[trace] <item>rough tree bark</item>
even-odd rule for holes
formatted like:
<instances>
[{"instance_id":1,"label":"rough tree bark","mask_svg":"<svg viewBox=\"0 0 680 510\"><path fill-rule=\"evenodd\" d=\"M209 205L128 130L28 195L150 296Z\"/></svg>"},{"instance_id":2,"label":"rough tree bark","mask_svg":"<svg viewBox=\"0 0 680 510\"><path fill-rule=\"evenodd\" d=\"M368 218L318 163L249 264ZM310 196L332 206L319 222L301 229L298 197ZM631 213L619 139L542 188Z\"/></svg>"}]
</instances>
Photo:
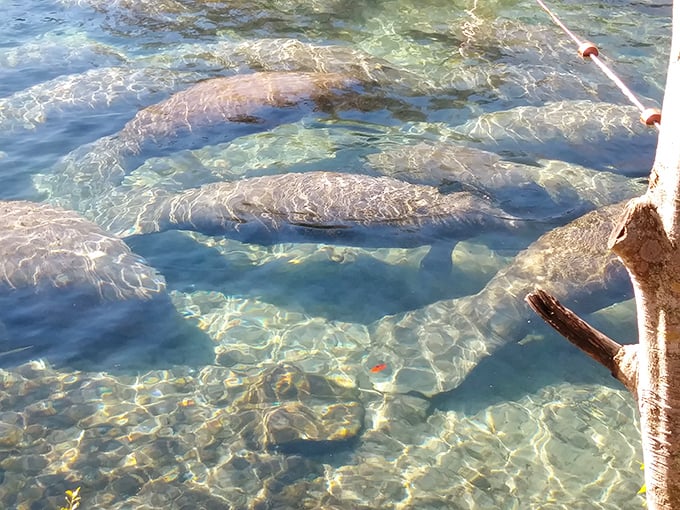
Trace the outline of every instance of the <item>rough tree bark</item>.
<instances>
[{"instance_id":1,"label":"rough tree bark","mask_svg":"<svg viewBox=\"0 0 680 510\"><path fill-rule=\"evenodd\" d=\"M633 284L637 307L639 343L632 346L622 346L595 331L541 291L528 295L527 300L538 313L575 344L608 368L636 396L640 417L648 510L680 509L680 218L680 0L676 0L673 7L673 37L663 105L663 116L655 160L647 193L629 203L623 217L610 237L609 245L626 266Z\"/></svg>"}]
</instances>

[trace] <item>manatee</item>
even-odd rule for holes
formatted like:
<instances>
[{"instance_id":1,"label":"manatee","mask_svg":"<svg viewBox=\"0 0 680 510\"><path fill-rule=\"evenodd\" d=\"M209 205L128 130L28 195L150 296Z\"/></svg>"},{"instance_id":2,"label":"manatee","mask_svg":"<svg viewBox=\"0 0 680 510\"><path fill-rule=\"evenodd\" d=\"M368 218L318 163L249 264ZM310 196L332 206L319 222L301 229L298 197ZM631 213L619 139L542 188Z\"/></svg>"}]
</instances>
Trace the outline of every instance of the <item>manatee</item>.
<instances>
[{"instance_id":1,"label":"manatee","mask_svg":"<svg viewBox=\"0 0 680 510\"><path fill-rule=\"evenodd\" d=\"M207 79L173 95L164 101L141 110L117 134L99 139L91 144L82 146L66 156L55 166L52 175L38 177L37 187L48 192L53 201L66 207L84 212L95 202L120 184L129 168L128 158L140 153L145 146L151 144L158 147L171 142L177 143L180 136L185 142L203 128L219 126L220 136L225 136L224 122L260 125L258 116L267 108L288 108L308 101L324 102L334 94L353 85L357 82L341 74L325 73L263 73Z\"/></svg>"},{"instance_id":2,"label":"manatee","mask_svg":"<svg viewBox=\"0 0 680 510\"><path fill-rule=\"evenodd\" d=\"M524 20L495 17L480 23L471 22L464 25L451 26L451 30L463 42L460 47L460 51L463 56L470 59L475 58L486 61L495 61L502 60L515 65L522 64L529 67L548 64L554 69L565 68L571 71L572 63L575 59L575 49L572 41L563 35L559 28L552 23L538 24L534 23L530 25Z\"/></svg>"},{"instance_id":3,"label":"manatee","mask_svg":"<svg viewBox=\"0 0 680 510\"><path fill-rule=\"evenodd\" d=\"M141 110L118 134L118 138L134 152L138 152L144 142L148 140L158 143L192 130L225 122L258 122L258 112L267 107L283 108L296 105L305 100L320 100L357 83L346 75L331 73L307 73L274 72L270 73L257 73L214 78L202 81L183 91L176 93L166 100Z\"/></svg>"},{"instance_id":4,"label":"manatee","mask_svg":"<svg viewBox=\"0 0 680 510\"><path fill-rule=\"evenodd\" d=\"M212 36L220 35L234 28L241 34L246 31L262 32L262 25L273 25L264 29L266 33L278 32L284 25L287 32L290 27L306 26L320 16L324 22L329 18L338 19L344 14L349 15L356 9L356 5L348 0L325 0L321 1L297 0L290 2L278 1L274 4L249 1L231 1L227 3L210 0L57 0L64 6L91 9L103 14L106 19L105 28L114 27L117 36L128 31L137 34L140 29L166 31L172 29L179 33L183 29L194 35L199 26L201 35L204 40L212 31ZM335 23L326 23L324 27L332 28ZM340 33L346 36L346 29L344 25ZM333 38L327 32L325 38Z\"/></svg>"},{"instance_id":5,"label":"manatee","mask_svg":"<svg viewBox=\"0 0 680 510\"><path fill-rule=\"evenodd\" d=\"M442 89L450 88L475 94L477 104L482 104L484 99L491 100L497 109L501 105L516 106L520 104L541 105L549 101L592 99L618 101L621 96L614 87L610 87L604 76L586 66L581 65L576 73L574 68L580 64L572 41L564 37L556 26L548 24L527 24L526 20L508 19L495 13L490 19L468 18L457 23L449 23L448 37L452 38L461 58L457 65L431 65L425 74Z\"/></svg>"},{"instance_id":6,"label":"manatee","mask_svg":"<svg viewBox=\"0 0 680 510\"><path fill-rule=\"evenodd\" d=\"M530 104L540 104L543 100L531 94L534 89L541 96L546 96L554 88L552 100L593 98L602 101L620 102L623 96L607 77L592 64L579 58L573 41L542 12L533 19L515 16L514 12L499 12L510 5L476 4L462 8L456 13L431 21L426 27L431 38L447 37L452 55L460 54L459 66L473 69L484 65L499 66L498 72L489 74L488 85L505 81L509 71L512 76L510 89L501 86L503 99L514 100L515 106L520 101ZM636 94L661 98L664 83L648 87L655 76L665 76L667 64L665 57L655 58L635 48L640 30L634 25L621 26L603 7L594 6L590 14L600 22L604 34L613 29L620 39L620 55L626 55L616 61L616 71ZM670 33L666 30L659 30L653 36L662 48L670 44ZM438 71L434 65L430 76L439 76L441 71L448 72L454 80L457 73L454 66L440 65ZM658 26L657 20L640 13L639 26ZM413 12L401 22L406 25L398 32L402 33L414 28ZM646 74L637 71L642 64L646 68ZM527 86L522 92L522 74ZM421 13L431 18L433 12ZM513 89L518 93L513 96L508 94Z\"/></svg>"},{"instance_id":7,"label":"manatee","mask_svg":"<svg viewBox=\"0 0 680 510\"><path fill-rule=\"evenodd\" d=\"M59 0L60 3L68 7L75 6L91 8L97 11L108 13L117 13L123 17L138 23L147 20L168 20L170 15L187 11L183 4L174 0L145 0L141 1L133 0Z\"/></svg>"},{"instance_id":8,"label":"manatee","mask_svg":"<svg viewBox=\"0 0 680 510\"><path fill-rule=\"evenodd\" d=\"M641 169L650 169L656 142L656 133L654 129L645 127L639 120L639 111L636 107L587 100L550 102L540 106L522 106L506 110L483 114L457 127L456 131L484 147L499 151L535 154L540 158L571 161L588 167L611 170L628 175L641 175ZM637 153L640 158L630 158L630 153Z\"/></svg>"},{"instance_id":9,"label":"manatee","mask_svg":"<svg viewBox=\"0 0 680 510\"><path fill-rule=\"evenodd\" d=\"M133 102L148 101L183 84L195 81L197 77L196 73L180 72L162 69L119 67L106 67L88 70L84 73L60 76L49 81L35 85L5 98L0 98L0 129L7 131L14 131L22 129L34 129L52 117L57 117L67 110L90 109L109 107L123 99Z\"/></svg>"},{"instance_id":10,"label":"manatee","mask_svg":"<svg viewBox=\"0 0 680 510\"><path fill-rule=\"evenodd\" d=\"M41 356L60 363L83 361L90 354L102 361L108 356L115 356L116 348L126 342L133 340L140 342L139 351L157 349L161 344L174 342L179 331L186 332L168 297L164 278L141 258L133 253L125 243L74 212L50 205L23 201L0 201L0 313L3 329L0 333L0 364L14 363ZM155 358L164 357L156 353Z\"/></svg>"},{"instance_id":11,"label":"manatee","mask_svg":"<svg viewBox=\"0 0 680 510\"><path fill-rule=\"evenodd\" d=\"M477 18L449 24L449 34L453 34L463 41L458 49L470 67L482 62L503 62L530 75L537 69L544 69L547 73L570 74L572 78L564 80L561 88L566 89L571 83L572 89L567 98L579 92L599 96L602 101L619 101L622 97L620 91L612 85L611 81L593 65L578 58L575 43L545 16L543 22L529 22L525 19L512 19L495 12L487 19ZM650 58L650 54L625 48L639 39L638 29L633 25L623 27L606 12L594 6L591 15L603 23L601 30L605 32L615 29L620 40L620 54L626 56L617 60L615 70L628 86L638 94L650 94L659 98L663 92L663 84L653 84L651 91L649 86L654 76L665 76L667 63L665 58ZM670 46L670 34L667 30L657 32L653 36L661 47ZM640 26L656 26L657 20L638 12ZM645 65L646 73L642 74L637 71L640 65ZM606 29L608 22L614 25Z\"/></svg>"},{"instance_id":12,"label":"manatee","mask_svg":"<svg viewBox=\"0 0 680 510\"><path fill-rule=\"evenodd\" d=\"M514 229L521 222L472 192L442 194L435 187L410 184L393 178L320 171L301 173L290 173L214 183L176 193L154 189L145 194L134 192L113 204L105 203L96 221L109 230L127 236L176 229L189 230L211 235L226 235L242 240L266 244L279 241L283 238L319 239L344 243L359 242L363 245L409 245L432 242L439 237L454 238L470 234L479 228Z\"/></svg>"},{"instance_id":13,"label":"manatee","mask_svg":"<svg viewBox=\"0 0 680 510\"><path fill-rule=\"evenodd\" d=\"M134 298L149 299L165 291L164 279L132 252L123 241L110 235L96 225L71 211L45 204L22 201L4 201L0 207L0 259L2 266L0 273L0 285L7 290L30 287L38 292L51 288L77 286L87 299L110 300Z\"/></svg>"},{"instance_id":14,"label":"manatee","mask_svg":"<svg viewBox=\"0 0 680 510\"><path fill-rule=\"evenodd\" d=\"M242 40L223 40L207 44L185 44L179 45L165 52L140 59L155 67L199 66L208 64L224 69L236 69L244 71L341 73L367 83L374 82L384 84L392 84L400 79L402 71L383 59L350 46L337 44L315 44L292 38L259 38Z\"/></svg>"},{"instance_id":15,"label":"manatee","mask_svg":"<svg viewBox=\"0 0 680 510\"><path fill-rule=\"evenodd\" d=\"M500 62L496 61L490 62L483 61L473 65L441 66L432 66L424 72L431 82L430 88L433 94L441 94L447 91L454 91L458 94L474 95L477 103L493 102L497 107L506 108L516 107L519 102L528 105L542 105L548 102L567 100L582 100L586 98L601 100L598 87L594 86L586 77L545 65L541 66L518 66L506 61Z\"/></svg>"},{"instance_id":16,"label":"manatee","mask_svg":"<svg viewBox=\"0 0 680 510\"><path fill-rule=\"evenodd\" d=\"M120 50L97 41L80 32L64 34L62 29L43 34L15 47L0 49L0 98L16 91L20 84L43 82L64 74L76 74L91 68L93 64L102 67L122 65L128 60ZM60 65L53 65L56 61Z\"/></svg>"},{"instance_id":17,"label":"manatee","mask_svg":"<svg viewBox=\"0 0 680 510\"><path fill-rule=\"evenodd\" d=\"M524 297L538 286L552 294L579 313L592 311L624 299L631 291L626 271L616 256L607 249L607 239L624 209L625 201L592 211L566 225L549 231L516 256L506 268L497 273L479 293L461 298L436 302L421 309L383 318L370 326L375 356L383 355L394 376L388 381L377 384L378 390L404 392L414 391L429 396L455 389L483 358L492 354L503 346L521 340L528 332L529 324L535 315L524 301Z\"/></svg>"},{"instance_id":18,"label":"manatee","mask_svg":"<svg viewBox=\"0 0 680 510\"><path fill-rule=\"evenodd\" d=\"M408 90L423 92L428 90L426 81L405 69L401 69L385 60L352 47L334 44L320 45L289 38L264 38L237 43L233 51L233 55L243 58L248 65L257 70L266 71L293 71L337 73L353 77L364 83L376 83L394 88L400 85L405 86Z\"/></svg>"},{"instance_id":19,"label":"manatee","mask_svg":"<svg viewBox=\"0 0 680 510\"><path fill-rule=\"evenodd\" d=\"M413 183L447 187L453 185L473 190L481 194L491 196L506 210L510 212L531 209L533 213L548 217L575 218L593 209L634 197L645 192L646 182L604 171L597 171L557 160L539 160L537 165L528 165L502 159L499 155L474 148L445 142L434 143L421 142L370 155L366 158L372 168L383 174Z\"/></svg>"}]
</instances>

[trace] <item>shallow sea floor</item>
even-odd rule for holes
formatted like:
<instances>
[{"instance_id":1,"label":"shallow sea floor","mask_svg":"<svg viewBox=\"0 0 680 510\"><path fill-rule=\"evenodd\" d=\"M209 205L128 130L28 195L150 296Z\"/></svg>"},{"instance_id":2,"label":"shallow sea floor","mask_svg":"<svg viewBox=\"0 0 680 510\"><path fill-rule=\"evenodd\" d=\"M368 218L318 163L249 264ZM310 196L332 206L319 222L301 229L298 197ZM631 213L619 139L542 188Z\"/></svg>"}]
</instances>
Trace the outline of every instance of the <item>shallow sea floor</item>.
<instances>
[{"instance_id":1,"label":"shallow sea floor","mask_svg":"<svg viewBox=\"0 0 680 510\"><path fill-rule=\"evenodd\" d=\"M637 112L595 68L578 59L569 41L532 2L439 2L379 1L360 5L343 0L218 2L197 0L0 2L0 199L57 202L124 234L134 231L133 213L140 197L175 193L208 183L315 170L392 176L435 186L447 193L472 192L529 220L508 231L473 227L459 238L444 231L427 231L410 244L400 243L410 228L378 245L334 235L260 243L183 231L129 237L125 242L167 281L169 315L150 314L141 324L113 313L99 324L76 308L54 322L79 320L79 338L93 338L87 347L64 342L54 359L38 359L21 340L36 333L31 317L17 328L0 330L0 508L59 509L66 490L81 487L82 509L204 508L613 509L642 507L639 434L634 400L607 373L535 319L517 328L494 302L484 303L496 316L480 319L470 343L475 363L447 359L446 313L458 314L513 257L545 232L563 226L582 212L638 193L653 159L656 135L636 122ZM329 98L310 97L250 111L208 129L186 129L179 137L135 139L135 151L121 142L127 125L141 110L208 78L281 71L339 73L352 78L350 90ZM618 4L565 3L554 6L575 31L598 44L625 81L650 105L660 104L670 37L670 5L640 2ZM625 281L607 303L581 303L589 321L621 342L635 342L635 313ZM378 337L385 328L411 338L392 317L421 310L435 302L443 313L427 332L440 335L441 350L405 343L395 348ZM452 178L443 162L451 147L471 150L445 159L470 166L470 176ZM510 170L531 173L533 181L500 185L499 174ZM97 347L97 334L120 328L120 344ZM460 384L450 382L439 368L452 364L466 375ZM55 313L50 302L35 304L27 315L37 318ZM498 323L521 334L491 339ZM572 187L557 185L554 174L570 171ZM435 147L431 157L412 148Z\"/></svg>"}]
</instances>

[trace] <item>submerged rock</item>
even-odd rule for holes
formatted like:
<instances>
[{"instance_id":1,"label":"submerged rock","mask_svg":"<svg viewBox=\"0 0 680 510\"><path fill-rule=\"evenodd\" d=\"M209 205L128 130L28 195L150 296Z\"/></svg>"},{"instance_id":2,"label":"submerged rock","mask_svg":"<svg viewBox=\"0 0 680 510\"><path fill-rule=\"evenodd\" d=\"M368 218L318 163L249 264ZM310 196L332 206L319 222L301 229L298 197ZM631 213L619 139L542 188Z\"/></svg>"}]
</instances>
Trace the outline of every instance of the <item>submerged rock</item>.
<instances>
[{"instance_id":1,"label":"submerged rock","mask_svg":"<svg viewBox=\"0 0 680 510\"><path fill-rule=\"evenodd\" d=\"M247 443L256 448L271 449L288 452L325 453L346 445L357 437L363 426L364 409L358 398L358 389L353 386L342 386L320 375L306 374L292 364L284 363L265 370L260 375L246 379L244 387L245 393L233 400L230 407L234 420L234 429L245 435Z\"/></svg>"},{"instance_id":2,"label":"submerged rock","mask_svg":"<svg viewBox=\"0 0 680 510\"><path fill-rule=\"evenodd\" d=\"M18 426L0 421L0 448L6 449L15 448L22 442L24 433L23 429Z\"/></svg>"},{"instance_id":3,"label":"submerged rock","mask_svg":"<svg viewBox=\"0 0 680 510\"><path fill-rule=\"evenodd\" d=\"M630 394L623 388L612 388L604 384L577 384L560 382L508 400L500 399L473 413L435 410L427 419L427 426L420 429L398 419L388 422L412 431L398 442L390 435L368 427L355 451L353 464L328 466L322 478L316 478L305 500L310 507L337 508L389 508L466 509L489 508L627 508L643 482L639 467L641 456L635 404ZM460 405L474 401L473 396Z\"/></svg>"},{"instance_id":4,"label":"submerged rock","mask_svg":"<svg viewBox=\"0 0 680 510\"><path fill-rule=\"evenodd\" d=\"M607 239L624 208L623 202L593 211L562 227L556 228L540 237L494 277L478 294L457 299L440 301L421 309L381 319L372 325L372 343L377 354L384 352L393 374L391 378L376 385L381 391L416 392L429 396L448 391L458 386L483 358L492 354L506 344L519 341L527 334L529 323L534 314L524 301L525 296L539 286L578 312L590 311L623 299L630 292L626 271L616 256L607 249Z\"/></svg>"},{"instance_id":5,"label":"submerged rock","mask_svg":"<svg viewBox=\"0 0 680 510\"><path fill-rule=\"evenodd\" d=\"M0 430L8 433L9 439L0 443L0 452L11 452L6 462L1 462L6 478L0 489L4 502L15 493L20 501L39 501L56 508L63 499L63 471L83 483L83 492L113 508L133 504L137 508L156 507L162 503L170 508L203 505L208 508L246 508L275 501L283 508L294 508L306 493L312 480L325 472L322 460L351 445L363 428L363 410L357 399L357 389L350 384L344 386L321 376L311 376L288 364L237 374L221 367L205 366L198 371L182 367L121 376L104 373L60 371L33 362L10 371L0 369L0 406L21 409L18 413L0 412ZM299 406L290 416L290 432L301 436L299 442L265 442L267 430L287 430L281 423L265 425L267 415L284 406ZM25 412L24 406L39 409L47 406L55 412L50 415ZM293 421L301 416L312 417L300 430ZM342 417L332 410L346 409ZM40 491L33 490L38 483Z\"/></svg>"},{"instance_id":6,"label":"submerged rock","mask_svg":"<svg viewBox=\"0 0 680 510\"><path fill-rule=\"evenodd\" d=\"M181 366L171 371L152 371L133 377L116 377L107 373L61 372L33 363L11 371L0 369L0 405L5 410L0 417L0 430L9 434L9 440L0 441L5 481L0 487L3 501L35 501L38 506L58 507L63 498L64 471L84 484L84 491L95 501L107 501L108 508L157 508L160 503L172 509L201 504L208 508L242 508L276 502L283 508L402 508L405 502L418 508L454 508L452 501L465 501L461 508L496 508L510 500L518 509L539 507L556 495L574 508L587 508L595 499L607 507L625 508L642 482L639 466L640 448L637 437L635 404L628 391L597 383L579 384L559 382L488 403L470 398L455 402L456 407L476 406L474 411L429 409L413 397L397 396L421 411L392 412L394 406L374 401L374 424L366 416L357 441L319 443L310 438L303 453L274 446L264 450L262 414L277 407L277 395L282 404L294 402L355 406L356 390L351 384L341 388L319 376L321 387L333 386L332 392L315 390L314 380L291 365L275 365L246 377L221 367L207 366L196 372ZM602 496L603 486L617 488ZM52 409L53 414L35 412L42 408ZM343 421L328 421L341 429ZM342 445L351 445L351 450L339 451Z\"/></svg>"}]
</instances>

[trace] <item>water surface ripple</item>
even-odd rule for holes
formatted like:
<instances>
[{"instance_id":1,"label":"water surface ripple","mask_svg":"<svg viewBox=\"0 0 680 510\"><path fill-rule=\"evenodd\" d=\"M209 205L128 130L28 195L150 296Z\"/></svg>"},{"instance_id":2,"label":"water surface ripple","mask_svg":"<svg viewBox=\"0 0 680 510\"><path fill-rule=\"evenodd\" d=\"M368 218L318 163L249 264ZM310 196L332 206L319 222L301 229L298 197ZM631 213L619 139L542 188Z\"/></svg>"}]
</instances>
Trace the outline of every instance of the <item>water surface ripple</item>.
<instances>
[{"instance_id":1,"label":"water surface ripple","mask_svg":"<svg viewBox=\"0 0 680 510\"><path fill-rule=\"evenodd\" d=\"M606 372L545 327L523 304L523 296L536 282L546 287L622 343L635 341L635 310L624 270L603 248L607 233L625 201L644 192L656 144L656 134L638 123L636 109L592 66L577 57L570 42L531 1L413 0L256 0L225 2L202 0L4 0L0 37L0 204L3 216L0 280L0 508L59 509L66 490L81 487L83 509L374 509L615 509L640 507L641 457L634 401ZM670 37L670 5L649 2L566 2L554 5L564 21L584 38L595 41L617 72L649 107L661 103Z\"/></svg>"}]
</instances>

